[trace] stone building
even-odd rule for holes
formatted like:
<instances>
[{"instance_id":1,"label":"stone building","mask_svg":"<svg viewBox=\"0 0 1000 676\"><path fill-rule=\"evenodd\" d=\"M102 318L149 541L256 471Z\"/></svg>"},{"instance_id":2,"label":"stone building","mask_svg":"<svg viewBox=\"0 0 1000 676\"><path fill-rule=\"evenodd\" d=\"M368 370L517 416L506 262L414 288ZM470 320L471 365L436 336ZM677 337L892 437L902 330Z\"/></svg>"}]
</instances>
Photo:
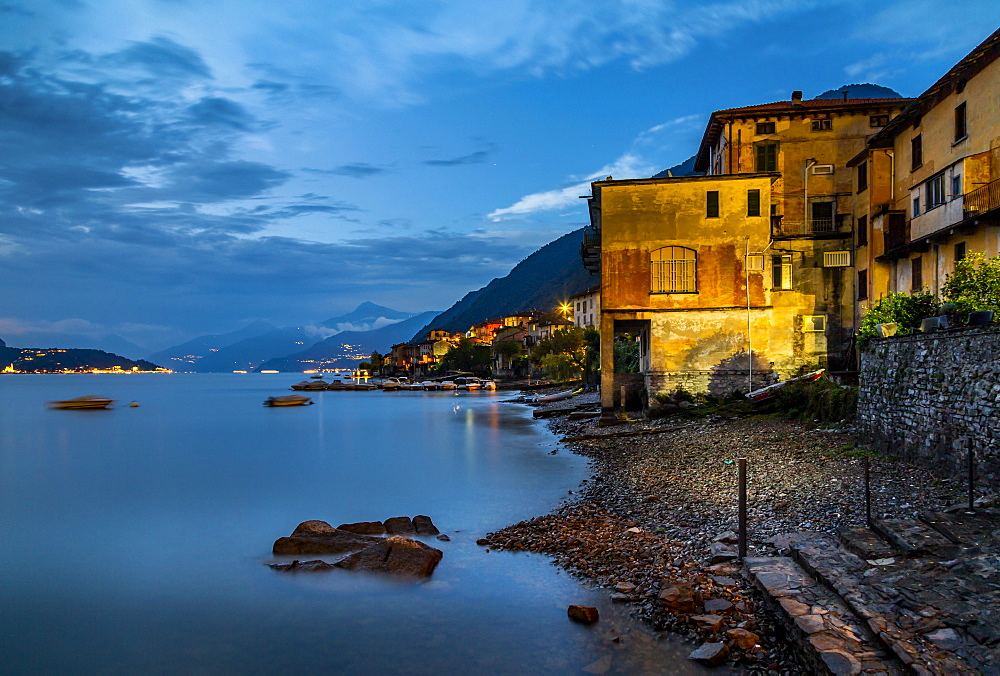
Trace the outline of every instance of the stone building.
<instances>
[{"instance_id":1,"label":"stone building","mask_svg":"<svg viewBox=\"0 0 1000 676\"><path fill-rule=\"evenodd\" d=\"M573 324L579 328L598 327L600 320L600 286L596 285L571 297L568 302L572 312Z\"/></svg>"}]
</instances>

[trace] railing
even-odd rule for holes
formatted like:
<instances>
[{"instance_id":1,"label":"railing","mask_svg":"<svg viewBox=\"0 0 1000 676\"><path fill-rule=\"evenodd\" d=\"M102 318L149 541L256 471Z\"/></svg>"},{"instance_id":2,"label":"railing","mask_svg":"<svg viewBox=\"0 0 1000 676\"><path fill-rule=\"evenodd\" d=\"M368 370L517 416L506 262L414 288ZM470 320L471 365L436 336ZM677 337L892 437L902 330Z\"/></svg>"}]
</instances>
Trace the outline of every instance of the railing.
<instances>
[{"instance_id":1,"label":"railing","mask_svg":"<svg viewBox=\"0 0 1000 676\"><path fill-rule=\"evenodd\" d=\"M593 228L585 228L583 234L580 250L580 253L584 268L593 273L600 272L601 248L601 233L599 229Z\"/></svg>"},{"instance_id":2,"label":"railing","mask_svg":"<svg viewBox=\"0 0 1000 676\"><path fill-rule=\"evenodd\" d=\"M1000 180L995 180L964 195L964 217L966 218L989 211L1000 208Z\"/></svg>"},{"instance_id":3,"label":"railing","mask_svg":"<svg viewBox=\"0 0 1000 676\"><path fill-rule=\"evenodd\" d=\"M583 246L588 248L595 247L599 248L601 245L601 235L599 230L592 228L585 228L583 234L583 238L582 242Z\"/></svg>"},{"instance_id":4,"label":"railing","mask_svg":"<svg viewBox=\"0 0 1000 676\"><path fill-rule=\"evenodd\" d=\"M888 253L896 249L906 246L910 242L909 231L909 223L905 218L904 214L890 214L887 222L887 226L884 232L884 251Z\"/></svg>"},{"instance_id":5,"label":"railing","mask_svg":"<svg viewBox=\"0 0 1000 676\"><path fill-rule=\"evenodd\" d=\"M787 221L780 215L771 216L772 230L776 235L792 236L819 235L836 233L841 232L841 226L844 221L843 217L814 219L806 221Z\"/></svg>"}]
</instances>

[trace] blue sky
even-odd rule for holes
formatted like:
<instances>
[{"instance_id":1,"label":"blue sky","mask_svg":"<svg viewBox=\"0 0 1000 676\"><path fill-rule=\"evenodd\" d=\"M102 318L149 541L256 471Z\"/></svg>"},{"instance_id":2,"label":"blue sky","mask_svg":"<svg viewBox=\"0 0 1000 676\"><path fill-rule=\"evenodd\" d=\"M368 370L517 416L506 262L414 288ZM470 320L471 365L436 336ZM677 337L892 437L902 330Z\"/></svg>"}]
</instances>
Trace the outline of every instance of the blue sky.
<instances>
[{"instance_id":1,"label":"blue sky","mask_svg":"<svg viewBox=\"0 0 1000 676\"><path fill-rule=\"evenodd\" d=\"M677 1L388 1L0 0L0 337L16 346L33 332L116 333L153 350L202 333L229 331L258 318L284 326L316 323L367 300L412 312L446 308L466 292L506 273L534 249L588 222L582 196L593 178L647 176L693 155L711 110L783 99L799 88L807 98L848 83L873 82L916 96L1000 24L1000 5L994 2L809 0Z\"/></svg>"}]
</instances>

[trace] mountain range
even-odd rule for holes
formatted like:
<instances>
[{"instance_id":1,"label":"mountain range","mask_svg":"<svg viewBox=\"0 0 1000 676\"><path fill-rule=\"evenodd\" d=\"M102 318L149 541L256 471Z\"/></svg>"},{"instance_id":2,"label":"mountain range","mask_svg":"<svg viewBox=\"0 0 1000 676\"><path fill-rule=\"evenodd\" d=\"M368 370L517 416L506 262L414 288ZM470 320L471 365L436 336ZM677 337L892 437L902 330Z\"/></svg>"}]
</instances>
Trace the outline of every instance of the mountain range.
<instances>
[{"instance_id":1,"label":"mountain range","mask_svg":"<svg viewBox=\"0 0 1000 676\"><path fill-rule=\"evenodd\" d=\"M599 283L598 278L592 276L581 266L580 251L583 228L569 233L540 248L515 266L507 276L493 280L485 287L468 293L450 308L430 321L412 336L411 340L421 340L430 329L441 329L452 332L465 331L470 327L491 318L497 318L529 310L553 311L571 296Z\"/></svg>"}]
</instances>

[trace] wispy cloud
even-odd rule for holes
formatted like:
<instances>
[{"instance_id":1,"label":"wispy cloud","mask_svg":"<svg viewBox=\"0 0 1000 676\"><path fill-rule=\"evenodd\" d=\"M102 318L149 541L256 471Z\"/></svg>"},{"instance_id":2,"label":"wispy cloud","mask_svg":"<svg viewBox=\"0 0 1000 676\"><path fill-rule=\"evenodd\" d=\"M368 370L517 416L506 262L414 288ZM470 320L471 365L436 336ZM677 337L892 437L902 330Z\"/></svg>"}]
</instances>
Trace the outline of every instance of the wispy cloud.
<instances>
[{"instance_id":1,"label":"wispy cloud","mask_svg":"<svg viewBox=\"0 0 1000 676\"><path fill-rule=\"evenodd\" d=\"M478 164L485 162L489 156L489 152L485 151L478 151L473 153L455 158L442 160L438 159L426 160L423 164L434 166L446 167L463 165Z\"/></svg>"},{"instance_id":2,"label":"wispy cloud","mask_svg":"<svg viewBox=\"0 0 1000 676\"><path fill-rule=\"evenodd\" d=\"M357 162L341 165L332 169L303 168L303 172L324 175L338 175L362 179L371 177L386 173L388 169L384 167L377 166L366 163Z\"/></svg>"},{"instance_id":3,"label":"wispy cloud","mask_svg":"<svg viewBox=\"0 0 1000 676\"><path fill-rule=\"evenodd\" d=\"M579 207L581 195L590 193L590 182L612 176L620 179L629 178L648 177L665 167L656 163L651 157L674 157L676 162L683 160L684 156L678 157L678 140L700 127L704 119L703 115L687 115L656 125L639 133L633 141L629 150L612 162L584 176L570 177L567 185L526 195L510 206L494 210L487 215L493 222L515 217L523 217L540 212ZM688 149L679 151L682 156L693 151Z\"/></svg>"}]
</instances>

